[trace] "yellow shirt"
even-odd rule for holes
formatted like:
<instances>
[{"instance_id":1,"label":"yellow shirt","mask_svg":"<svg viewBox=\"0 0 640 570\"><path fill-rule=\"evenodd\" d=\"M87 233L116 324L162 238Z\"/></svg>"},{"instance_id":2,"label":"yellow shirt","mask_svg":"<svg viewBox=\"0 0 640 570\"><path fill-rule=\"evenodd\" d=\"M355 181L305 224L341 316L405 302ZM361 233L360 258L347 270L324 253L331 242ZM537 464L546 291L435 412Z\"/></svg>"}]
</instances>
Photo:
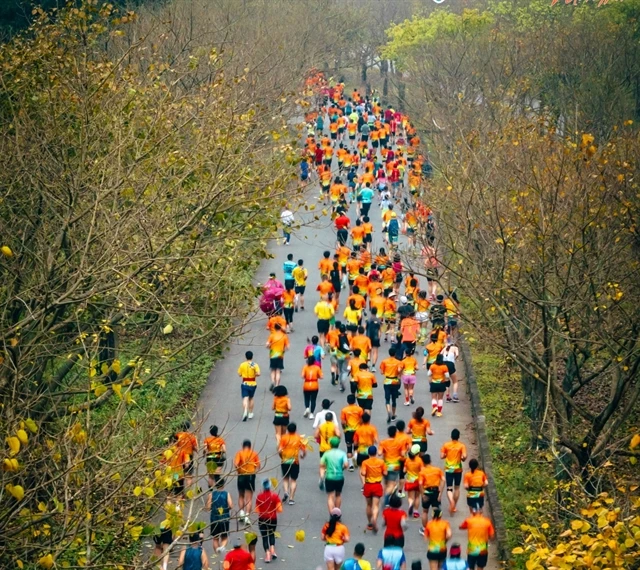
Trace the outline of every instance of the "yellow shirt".
<instances>
[{"instance_id":1,"label":"yellow shirt","mask_svg":"<svg viewBox=\"0 0 640 570\"><path fill-rule=\"evenodd\" d=\"M243 378L243 381L245 385L253 386L257 385L255 378L260 374L260 369L258 365L253 362L245 361L239 366L238 371L238 375Z\"/></svg>"},{"instance_id":2,"label":"yellow shirt","mask_svg":"<svg viewBox=\"0 0 640 570\"><path fill-rule=\"evenodd\" d=\"M334 308L330 304L326 302L320 301L322 302L317 303L315 307L314 311L318 318L322 320L330 320L334 316L335 312Z\"/></svg>"}]
</instances>

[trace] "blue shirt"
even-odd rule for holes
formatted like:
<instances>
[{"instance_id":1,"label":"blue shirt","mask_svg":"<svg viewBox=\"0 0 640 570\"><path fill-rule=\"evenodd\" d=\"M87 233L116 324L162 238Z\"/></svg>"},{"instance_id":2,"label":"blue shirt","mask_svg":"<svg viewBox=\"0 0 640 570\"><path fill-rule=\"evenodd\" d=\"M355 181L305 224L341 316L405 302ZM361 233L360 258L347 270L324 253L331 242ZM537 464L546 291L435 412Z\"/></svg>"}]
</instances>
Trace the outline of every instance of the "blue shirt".
<instances>
[{"instance_id":1,"label":"blue shirt","mask_svg":"<svg viewBox=\"0 0 640 570\"><path fill-rule=\"evenodd\" d=\"M361 199L362 203L371 203L372 200L374 196L374 192L371 188L365 187L360 190L359 195Z\"/></svg>"},{"instance_id":2,"label":"blue shirt","mask_svg":"<svg viewBox=\"0 0 640 570\"><path fill-rule=\"evenodd\" d=\"M297 267L297 263L291 260L286 260L283 265L284 275L284 279L287 280L292 280L294 279L292 273L293 270Z\"/></svg>"},{"instance_id":3,"label":"blue shirt","mask_svg":"<svg viewBox=\"0 0 640 570\"><path fill-rule=\"evenodd\" d=\"M382 561L383 570L400 570L402 564L406 562L406 559L402 548L397 546L384 547L379 551L377 559Z\"/></svg>"}]
</instances>

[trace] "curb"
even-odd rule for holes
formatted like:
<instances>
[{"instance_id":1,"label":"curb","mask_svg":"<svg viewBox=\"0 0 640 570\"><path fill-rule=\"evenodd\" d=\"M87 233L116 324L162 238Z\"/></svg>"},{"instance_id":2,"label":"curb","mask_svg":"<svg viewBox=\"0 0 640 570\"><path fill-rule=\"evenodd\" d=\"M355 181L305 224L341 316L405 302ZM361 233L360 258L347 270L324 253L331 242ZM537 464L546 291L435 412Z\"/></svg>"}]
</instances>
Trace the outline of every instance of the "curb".
<instances>
[{"instance_id":1,"label":"curb","mask_svg":"<svg viewBox=\"0 0 640 570\"><path fill-rule=\"evenodd\" d=\"M497 547L499 559L506 563L510 558L510 553L508 548L505 518L497 491L495 480L492 476L492 464L491 449L487 434L485 419L482 409L480 394L475 373L473 369L470 348L465 338L461 335L458 342L463 360L468 393L470 397L472 415L478 439L479 460L483 469L488 475L487 499L490 507L496 534Z\"/></svg>"}]
</instances>

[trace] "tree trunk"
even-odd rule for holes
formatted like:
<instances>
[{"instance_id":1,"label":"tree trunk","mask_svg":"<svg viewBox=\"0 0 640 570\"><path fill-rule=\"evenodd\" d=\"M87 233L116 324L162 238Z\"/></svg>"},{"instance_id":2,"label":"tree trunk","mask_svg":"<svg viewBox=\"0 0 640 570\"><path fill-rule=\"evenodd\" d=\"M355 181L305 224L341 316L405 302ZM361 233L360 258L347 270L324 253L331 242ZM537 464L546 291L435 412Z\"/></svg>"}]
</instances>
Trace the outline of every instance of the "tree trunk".
<instances>
[{"instance_id":1,"label":"tree trunk","mask_svg":"<svg viewBox=\"0 0 640 570\"><path fill-rule=\"evenodd\" d=\"M525 371L521 372L521 383L523 395L524 412L530 420L531 434L531 447L534 449L544 449L548 447L548 442L542 432L542 422L546 405L546 392L544 384Z\"/></svg>"}]
</instances>

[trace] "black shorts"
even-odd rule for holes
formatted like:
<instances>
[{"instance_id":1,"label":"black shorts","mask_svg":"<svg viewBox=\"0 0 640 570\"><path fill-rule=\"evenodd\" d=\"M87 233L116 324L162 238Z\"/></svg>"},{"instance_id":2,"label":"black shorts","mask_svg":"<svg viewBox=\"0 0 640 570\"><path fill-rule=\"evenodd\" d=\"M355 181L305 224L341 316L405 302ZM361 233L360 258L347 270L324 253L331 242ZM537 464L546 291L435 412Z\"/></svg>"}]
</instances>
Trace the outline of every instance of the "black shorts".
<instances>
[{"instance_id":1,"label":"black shorts","mask_svg":"<svg viewBox=\"0 0 640 570\"><path fill-rule=\"evenodd\" d=\"M210 523L210 533L211 537L219 537L226 538L229 533L229 520L225 520L223 521L216 521Z\"/></svg>"},{"instance_id":2,"label":"black shorts","mask_svg":"<svg viewBox=\"0 0 640 570\"><path fill-rule=\"evenodd\" d=\"M447 387L445 382L430 382L430 393L441 393L445 392L446 388Z\"/></svg>"},{"instance_id":3,"label":"black shorts","mask_svg":"<svg viewBox=\"0 0 640 570\"><path fill-rule=\"evenodd\" d=\"M365 410L371 410L372 408L373 403L373 399L363 399L357 398L357 402L360 407Z\"/></svg>"},{"instance_id":4,"label":"black shorts","mask_svg":"<svg viewBox=\"0 0 640 570\"><path fill-rule=\"evenodd\" d=\"M446 486L449 487L455 486L459 487L461 483L462 477L462 472L445 472Z\"/></svg>"},{"instance_id":5,"label":"black shorts","mask_svg":"<svg viewBox=\"0 0 640 570\"><path fill-rule=\"evenodd\" d=\"M423 510L427 510L430 508L440 508L440 502L438 498L439 494L439 490L436 489L432 492L426 492L422 495L422 499L421 501Z\"/></svg>"},{"instance_id":6,"label":"black shorts","mask_svg":"<svg viewBox=\"0 0 640 570\"><path fill-rule=\"evenodd\" d=\"M325 479L325 489L327 493L336 493L336 495L340 495L342 492L344 484L344 479L335 480Z\"/></svg>"},{"instance_id":7,"label":"black shorts","mask_svg":"<svg viewBox=\"0 0 640 570\"><path fill-rule=\"evenodd\" d=\"M353 381L350 381L350 393L354 395L356 394L357 390L357 383Z\"/></svg>"},{"instance_id":8,"label":"black shorts","mask_svg":"<svg viewBox=\"0 0 640 570\"><path fill-rule=\"evenodd\" d=\"M348 445L353 445L354 436L355 432L346 430L344 431L345 443Z\"/></svg>"},{"instance_id":9,"label":"black shorts","mask_svg":"<svg viewBox=\"0 0 640 570\"><path fill-rule=\"evenodd\" d=\"M372 348L380 348L381 344L380 342L380 338L379 337L375 339L370 339L371 341Z\"/></svg>"},{"instance_id":10,"label":"black shorts","mask_svg":"<svg viewBox=\"0 0 640 570\"><path fill-rule=\"evenodd\" d=\"M283 357L277 357L275 358L270 358L269 361L270 365L270 369L275 370L283 370L284 366Z\"/></svg>"},{"instance_id":11,"label":"black shorts","mask_svg":"<svg viewBox=\"0 0 640 570\"><path fill-rule=\"evenodd\" d=\"M368 454L364 454L358 453L356 455L356 464L360 467L364 462L366 460L369 458Z\"/></svg>"},{"instance_id":12,"label":"black shorts","mask_svg":"<svg viewBox=\"0 0 640 570\"><path fill-rule=\"evenodd\" d=\"M320 334L325 334L329 332L330 326L330 320L323 319L319 319L317 322L317 332Z\"/></svg>"},{"instance_id":13,"label":"black shorts","mask_svg":"<svg viewBox=\"0 0 640 570\"><path fill-rule=\"evenodd\" d=\"M294 308L295 307L285 307L283 310L284 317L287 324L291 324L293 322Z\"/></svg>"},{"instance_id":14,"label":"black shorts","mask_svg":"<svg viewBox=\"0 0 640 570\"><path fill-rule=\"evenodd\" d=\"M483 554L476 556L472 555L468 555L467 562L470 570L475 570L476 566L479 568L486 568L488 561L488 554Z\"/></svg>"},{"instance_id":15,"label":"black shorts","mask_svg":"<svg viewBox=\"0 0 640 570\"><path fill-rule=\"evenodd\" d=\"M288 426L290 422L289 417L288 415L284 416L275 416L273 421L273 425L276 426Z\"/></svg>"},{"instance_id":16,"label":"black shorts","mask_svg":"<svg viewBox=\"0 0 640 570\"><path fill-rule=\"evenodd\" d=\"M256 478L255 474L251 475L243 474L245 475L238 475L237 480L237 489L239 492L250 491L252 492L255 491L255 480Z\"/></svg>"},{"instance_id":17,"label":"black shorts","mask_svg":"<svg viewBox=\"0 0 640 570\"><path fill-rule=\"evenodd\" d=\"M339 133L335 132L331 132L330 135L331 140L336 140L337 138L337 134Z\"/></svg>"},{"instance_id":18,"label":"black shorts","mask_svg":"<svg viewBox=\"0 0 640 570\"><path fill-rule=\"evenodd\" d=\"M478 497L476 498L467 498L467 504L471 509L476 508L483 509L484 505L485 499L484 497Z\"/></svg>"},{"instance_id":19,"label":"black shorts","mask_svg":"<svg viewBox=\"0 0 640 570\"><path fill-rule=\"evenodd\" d=\"M427 552L427 559L430 560L438 561L442 561L446 560L447 556L447 554L446 549L442 552Z\"/></svg>"},{"instance_id":20,"label":"black shorts","mask_svg":"<svg viewBox=\"0 0 640 570\"><path fill-rule=\"evenodd\" d=\"M420 454L423 454L427 452L428 448L428 442L426 441L414 441L413 440L412 445L418 444L420 448Z\"/></svg>"},{"instance_id":21,"label":"black shorts","mask_svg":"<svg viewBox=\"0 0 640 570\"><path fill-rule=\"evenodd\" d=\"M369 135L367 134L361 134L361 138L362 142L367 142L369 138Z\"/></svg>"},{"instance_id":22,"label":"black shorts","mask_svg":"<svg viewBox=\"0 0 640 570\"><path fill-rule=\"evenodd\" d=\"M163 544L171 544L173 541L172 531L170 527L166 529L161 529L160 534L153 535L153 542L159 546Z\"/></svg>"},{"instance_id":23,"label":"black shorts","mask_svg":"<svg viewBox=\"0 0 640 570\"><path fill-rule=\"evenodd\" d=\"M294 288L294 292L297 294L303 295L304 294L306 289L306 285L298 286L297 284Z\"/></svg>"},{"instance_id":24,"label":"black shorts","mask_svg":"<svg viewBox=\"0 0 640 570\"><path fill-rule=\"evenodd\" d=\"M193 461L184 462L183 471L185 475L192 475L194 472L194 463Z\"/></svg>"},{"instance_id":25,"label":"black shorts","mask_svg":"<svg viewBox=\"0 0 640 570\"><path fill-rule=\"evenodd\" d=\"M294 289L295 285L295 280L293 279L285 279L284 281L285 289Z\"/></svg>"},{"instance_id":26,"label":"black shorts","mask_svg":"<svg viewBox=\"0 0 640 570\"><path fill-rule=\"evenodd\" d=\"M372 140L372 147L374 148L378 148L379 146L379 141L377 138L376 140Z\"/></svg>"},{"instance_id":27,"label":"black shorts","mask_svg":"<svg viewBox=\"0 0 640 570\"><path fill-rule=\"evenodd\" d=\"M372 234L365 234L363 240L363 241L366 245L368 243L372 243Z\"/></svg>"},{"instance_id":28,"label":"black shorts","mask_svg":"<svg viewBox=\"0 0 640 570\"><path fill-rule=\"evenodd\" d=\"M395 279L395 283L401 284L403 280L403 277L401 273L397 273Z\"/></svg>"},{"instance_id":29,"label":"black shorts","mask_svg":"<svg viewBox=\"0 0 640 570\"><path fill-rule=\"evenodd\" d=\"M281 463L281 470L283 478L287 478L288 477L295 481L299 478L300 466L298 463Z\"/></svg>"},{"instance_id":30,"label":"black shorts","mask_svg":"<svg viewBox=\"0 0 640 570\"><path fill-rule=\"evenodd\" d=\"M455 364L452 362L448 361L444 361L444 364L447 366L449 374L451 375L455 374L456 370Z\"/></svg>"}]
</instances>

